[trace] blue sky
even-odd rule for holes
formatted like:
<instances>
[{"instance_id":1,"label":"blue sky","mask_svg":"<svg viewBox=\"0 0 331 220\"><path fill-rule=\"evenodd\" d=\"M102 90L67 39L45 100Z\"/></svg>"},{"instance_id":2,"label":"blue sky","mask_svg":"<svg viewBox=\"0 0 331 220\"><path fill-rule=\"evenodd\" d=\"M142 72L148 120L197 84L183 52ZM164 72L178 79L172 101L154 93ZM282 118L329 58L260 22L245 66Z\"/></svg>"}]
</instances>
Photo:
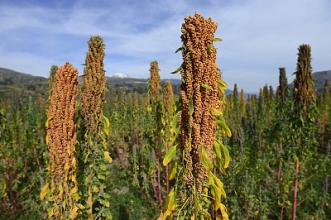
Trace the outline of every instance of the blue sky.
<instances>
[{"instance_id":1,"label":"blue sky","mask_svg":"<svg viewBox=\"0 0 331 220\"><path fill-rule=\"evenodd\" d=\"M185 0L105 0L101 1L81 0L72 1L68 0L47 1L43 0L0 0L0 66L36 75L47 76L51 65L61 65L66 61L72 62L82 72L87 46L87 41L91 35L100 35L104 37L106 48L105 64L107 75L112 75L120 73L134 77L145 78L149 76L149 62L158 59L162 78L170 78L177 77L169 73L181 64L181 56L173 52L181 45L180 38L180 29L184 17L198 11L204 16L213 18L219 25L216 35L224 40L217 44L218 50L218 63L230 88L237 82L239 87L244 89L248 92L257 92L258 88L266 84L276 86L278 82L278 67L283 66L287 68L288 78L293 79L289 74L295 71L297 48L301 43L308 43L312 46L313 66L314 71L327 70L331 69L331 0L193 0L189 1Z\"/></svg>"}]
</instances>

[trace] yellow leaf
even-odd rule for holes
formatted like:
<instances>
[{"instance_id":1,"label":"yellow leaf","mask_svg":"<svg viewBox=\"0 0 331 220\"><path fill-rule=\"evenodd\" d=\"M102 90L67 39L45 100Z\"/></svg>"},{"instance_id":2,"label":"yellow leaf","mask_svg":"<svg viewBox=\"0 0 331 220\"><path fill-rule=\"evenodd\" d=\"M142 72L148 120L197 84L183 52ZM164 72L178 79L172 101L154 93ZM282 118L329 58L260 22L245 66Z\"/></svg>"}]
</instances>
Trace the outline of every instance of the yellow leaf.
<instances>
[{"instance_id":1,"label":"yellow leaf","mask_svg":"<svg viewBox=\"0 0 331 220\"><path fill-rule=\"evenodd\" d=\"M112 158L110 156L108 151L104 151L104 158L105 158L107 162L112 163Z\"/></svg>"},{"instance_id":2,"label":"yellow leaf","mask_svg":"<svg viewBox=\"0 0 331 220\"><path fill-rule=\"evenodd\" d=\"M212 108L211 109L210 113L211 111L211 115L215 116L219 116L222 115L222 111L220 109Z\"/></svg>"},{"instance_id":3,"label":"yellow leaf","mask_svg":"<svg viewBox=\"0 0 331 220\"><path fill-rule=\"evenodd\" d=\"M82 209L86 209L85 208L82 204L78 203L80 204L77 204L78 208Z\"/></svg>"},{"instance_id":4,"label":"yellow leaf","mask_svg":"<svg viewBox=\"0 0 331 220\"><path fill-rule=\"evenodd\" d=\"M47 183L41 188L40 195L40 199L43 200L47 194L49 190L49 184Z\"/></svg>"},{"instance_id":5,"label":"yellow leaf","mask_svg":"<svg viewBox=\"0 0 331 220\"><path fill-rule=\"evenodd\" d=\"M74 208L70 210L69 217L69 219L75 219L77 217L78 213L77 210L78 212L78 207L75 206Z\"/></svg>"},{"instance_id":6,"label":"yellow leaf","mask_svg":"<svg viewBox=\"0 0 331 220\"><path fill-rule=\"evenodd\" d=\"M167 217L162 211L161 213L157 220L166 220L166 216Z\"/></svg>"},{"instance_id":7,"label":"yellow leaf","mask_svg":"<svg viewBox=\"0 0 331 220\"><path fill-rule=\"evenodd\" d=\"M165 156L163 161L163 165L166 166L173 158L176 154L176 149L177 145L175 145L170 148L168 150Z\"/></svg>"},{"instance_id":8,"label":"yellow leaf","mask_svg":"<svg viewBox=\"0 0 331 220\"><path fill-rule=\"evenodd\" d=\"M54 214L54 209L53 208L49 208L47 211L48 215L48 218L51 218Z\"/></svg>"},{"instance_id":9,"label":"yellow leaf","mask_svg":"<svg viewBox=\"0 0 331 220\"><path fill-rule=\"evenodd\" d=\"M104 125L103 129L104 135L105 133L108 137L110 134L110 124L109 119L105 116L103 116L104 121Z\"/></svg>"},{"instance_id":10,"label":"yellow leaf","mask_svg":"<svg viewBox=\"0 0 331 220\"><path fill-rule=\"evenodd\" d=\"M215 183L218 190L222 197L223 196L225 198L226 198L226 194L224 190L223 184L220 180L220 179L210 172L213 177Z\"/></svg>"},{"instance_id":11,"label":"yellow leaf","mask_svg":"<svg viewBox=\"0 0 331 220\"><path fill-rule=\"evenodd\" d=\"M49 122L52 118L51 116L49 119L48 117L45 123L46 130L48 128Z\"/></svg>"},{"instance_id":12,"label":"yellow leaf","mask_svg":"<svg viewBox=\"0 0 331 220\"><path fill-rule=\"evenodd\" d=\"M207 170L211 170L213 168L213 164L209 157L208 153L205 148L206 147L201 146L200 149L200 159L202 163L205 167Z\"/></svg>"},{"instance_id":13,"label":"yellow leaf","mask_svg":"<svg viewBox=\"0 0 331 220\"><path fill-rule=\"evenodd\" d=\"M107 207L107 209L110 205L109 201L104 200L103 203L103 205Z\"/></svg>"},{"instance_id":14,"label":"yellow leaf","mask_svg":"<svg viewBox=\"0 0 331 220\"><path fill-rule=\"evenodd\" d=\"M178 167L177 163L177 161L173 166L169 176L169 180L170 180L174 179L177 173L177 165Z\"/></svg>"},{"instance_id":15,"label":"yellow leaf","mask_svg":"<svg viewBox=\"0 0 331 220\"><path fill-rule=\"evenodd\" d=\"M216 216L217 214L216 219L224 220L228 220L229 219L228 216L226 207L221 202L217 200L215 200L215 206ZM220 213L216 211L220 210L221 211L221 215L218 214Z\"/></svg>"},{"instance_id":16,"label":"yellow leaf","mask_svg":"<svg viewBox=\"0 0 331 220\"><path fill-rule=\"evenodd\" d=\"M70 193L71 195L76 193L78 191L78 187L76 186L70 190Z\"/></svg>"},{"instance_id":17,"label":"yellow leaf","mask_svg":"<svg viewBox=\"0 0 331 220\"><path fill-rule=\"evenodd\" d=\"M224 169L228 168L230 163L231 159L228 148L220 141L218 142L220 147L221 147L224 157Z\"/></svg>"},{"instance_id":18,"label":"yellow leaf","mask_svg":"<svg viewBox=\"0 0 331 220\"><path fill-rule=\"evenodd\" d=\"M96 186L92 186L92 191L95 192L99 192L99 188Z\"/></svg>"},{"instance_id":19,"label":"yellow leaf","mask_svg":"<svg viewBox=\"0 0 331 220\"><path fill-rule=\"evenodd\" d=\"M172 189L168 195L167 198L167 212L166 210L167 216L170 215L175 208L176 206L176 200L175 196L176 197L174 189Z\"/></svg>"}]
</instances>

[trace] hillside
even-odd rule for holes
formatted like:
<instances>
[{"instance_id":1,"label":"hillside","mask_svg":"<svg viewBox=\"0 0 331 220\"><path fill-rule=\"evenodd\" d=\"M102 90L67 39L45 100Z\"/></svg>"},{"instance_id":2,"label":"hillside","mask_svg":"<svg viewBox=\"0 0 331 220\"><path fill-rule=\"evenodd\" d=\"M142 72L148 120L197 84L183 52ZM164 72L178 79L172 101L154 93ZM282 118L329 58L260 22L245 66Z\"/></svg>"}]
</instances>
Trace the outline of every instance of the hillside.
<instances>
[{"instance_id":1,"label":"hillside","mask_svg":"<svg viewBox=\"0 0 331 220\"><path fill-rule=\"evenodd\" d=\"M45 95L47 88L47 78L19 72L12 70L0 67L0 97L6 97L8 98L17 96L22 97L26 97L30 96L35 97L38 95ZM131 92L145 93L147 91L147 87L148 79L135 78L127 77L107 77L107 84L112 90L116 90L123 87L126 91ZM318 92L322 92L324 81L328 79L331 83L331 70L327 71L320 71L313 74L314 79L316 83L316 87ZM180 83L180 79L170 79L173 83L175 92L178 94ZM160 80L162 85L167 79L163 79L165 80ZM79 81L82 82L82 77L79 77ZM226 93L232 92L229 89Z\"/></svg>"},{"instance_id":2,"label":"hillside","mask_svg":"<svg viewBox=\"0 0 331 220\"><path fill-rule=\"evenodd\" d=\"M316 83L316 87L318 91L319 92L323 91L323 87L325 80L328 80L331 84L331 70L327 70L329 71L323 71L315 72L313 76Z\"/></svg>"},{"instance_id":3,"label":"hillside","mask_svg":"<svg viewBox=\"0 0 331 220\"><path fill-rule=\"evenodd\" d=\"M41 77L19 72L12 70L4 68L0 68L0 97L4 97L11 98L19 96L20 97L28 97L30 96L34 97L38 95L45 95L47 88L47 78Z\"/></svg>"}]
</instances>

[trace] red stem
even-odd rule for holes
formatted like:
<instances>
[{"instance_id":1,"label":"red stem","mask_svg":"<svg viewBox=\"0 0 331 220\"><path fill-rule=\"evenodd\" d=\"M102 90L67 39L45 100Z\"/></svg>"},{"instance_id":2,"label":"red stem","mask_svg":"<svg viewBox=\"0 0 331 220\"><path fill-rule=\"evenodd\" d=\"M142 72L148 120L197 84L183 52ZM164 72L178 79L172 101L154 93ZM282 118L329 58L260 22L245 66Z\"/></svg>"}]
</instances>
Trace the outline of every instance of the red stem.
<instances>
[{"instance_id":1,"label":"red stem","mask_svg":"<svg viewBox=\"0 0 331 220\"><path fill-rule=\"evenodd\" d=\"M294 182L293 199L292 216L292 220L296 220L297 201L298 184L298 180L299 166L299 162L297 159L296 163L295 176Z\"/></svg>"}]
</instances>

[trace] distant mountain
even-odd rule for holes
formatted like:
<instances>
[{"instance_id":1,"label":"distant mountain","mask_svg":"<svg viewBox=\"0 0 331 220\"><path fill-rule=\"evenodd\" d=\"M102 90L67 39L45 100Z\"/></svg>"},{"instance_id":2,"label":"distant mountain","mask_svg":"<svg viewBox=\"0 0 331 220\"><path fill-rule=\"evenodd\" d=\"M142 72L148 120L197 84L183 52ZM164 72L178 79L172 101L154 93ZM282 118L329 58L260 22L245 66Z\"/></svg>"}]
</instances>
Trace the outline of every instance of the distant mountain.
<instances>
[{"instance_id":1,"label":"distant mountain","mask_svg":"<svg viewBox=\"0 0 331 220\"><path fill-rule=\"evenodd\" d=\"M0 97L12 98L16 96L23 97L27 97L31 96L34 97L38 95L44 95L47 90L47 78L41 77L19 72L12 70L4 68L0 68Z\"/></svg>"},{"instance_id":2,"label":"distant mountain","mask_svg":"<svg viewBox=\"0 0 331 220\"><path fill-rule=\"evenodd\" d=\"M322 92L323 91L323 87L325 80L328 80L330 84L331 82L331 70L327 70L329 71L323 71L315 72L313 75L314 81L315 79L315 85L317 89L318 92Z\"/></svg>"},{"instance_id":3,"label":"distant mountain","mask_svg":"<svg viewBox=\"0 0 331 220\"><path fill-rule=\"evenodd\" d=\"M142 94L147 92L148 79L138 78L127 77L117 76L106 76L107 84L110 90L115 91L121 88L122 88L128 92L136 92ZM180 84L181 80L180 79L161 79L161 83L162 85L168 80L172 82L175 92L180 90L179 89ZM80 76L78 81L82 82L82 76Z\"/></svg>"},{"instance_id":4,"label":"distant mountain","mask_svg":"<svg viewBox=\"0 0 331 220\"><path fill-rule=\"evenodd\" d=\"M43 96L47 94L47 86L48 80L47 78L19 72L12 70L0 67L0 98L3 97L9 98L12 97L30 97L28 96L36 97L38 94ZM112 91L116 91L117 89L122 88L129 92L134 92L143 93L147 92L148 79L146 79L127 77L121 74L120 74L108 77L107 78L107 84ZM316 82L316 87L319 93L323 88L324 81L328 79L331 83L331 70L327 71L314 72L313 77ZM181 80L179 79L163 79L160 84L164 84L166 80L170 80L174 87L175 93L178 94L180 86ZM79 77L79 82L82 83L82 76ZM231 90L227 90L226 93L227 94L231 93Z\"/></svg>"},{"instance_id":5,"label":"distant mountain","mask_svg":"<svg viewBox=\"0 0 331 220\"><path fill-rule=\"evenodd\" d=\"M315 86L318 93L321 93L323 91L323 87L325 80L328 80L330 84L331 82L331 70L326 70L328 71L324 71L314 72L313 75L313 79L315 82ZM288 86L293 87L293 82ZM331 91L331 88L330 89Z\"/></svg>"}]
</instances>

